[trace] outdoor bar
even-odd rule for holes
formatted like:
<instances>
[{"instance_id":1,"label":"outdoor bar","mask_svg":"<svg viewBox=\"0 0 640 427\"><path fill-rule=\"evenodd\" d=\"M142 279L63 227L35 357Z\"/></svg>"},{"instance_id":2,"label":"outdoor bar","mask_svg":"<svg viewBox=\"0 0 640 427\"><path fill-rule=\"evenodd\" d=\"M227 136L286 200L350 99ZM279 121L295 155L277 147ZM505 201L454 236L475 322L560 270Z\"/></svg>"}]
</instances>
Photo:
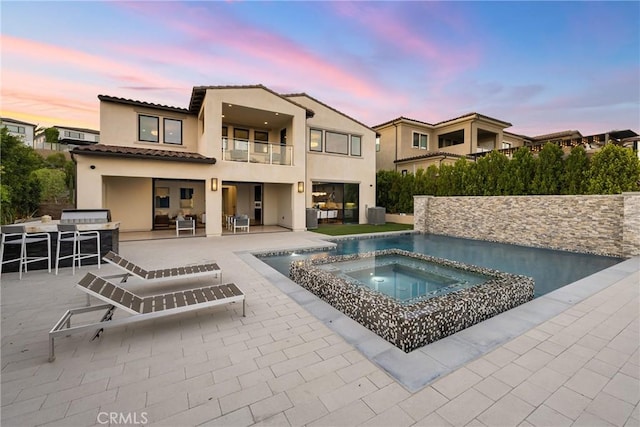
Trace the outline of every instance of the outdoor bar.
<instances>
[{"instance_id":1,"label":"outdoor bar","mask_svg":"<svg viewBox=\"0 0 640 427\"><path fill-rule=\"evenodd\" d=\"M51 240L51 266L55 269L55 257L58 241L58 224L76 224L78 231L98 231L100 235L100 253L102 257L110 251L119 253L119 232L120 222L112 222L109 209L70 209L62 211L60 220L49 220L45 217L35 221L30 221L14 225L24 225L26 233L49 233ZM34 244L27 248L29 256L47 256L46 245L40 244ZM4 249L4 259L19 258L20 245L6 245ZM82 252L96 252L96 241L82 242ZM47 269L47 260L30 263L27 269L32 270ZM2 272L17 272L20 265L16 262L4 264ZM70 267L72 262L70 258L60 260L59 267ZM86 265L97 264L97 258L93 257L81 262ZM71 245L67 244L60 249L66 255L72 251Z\"/></svg>"}]
</instances>

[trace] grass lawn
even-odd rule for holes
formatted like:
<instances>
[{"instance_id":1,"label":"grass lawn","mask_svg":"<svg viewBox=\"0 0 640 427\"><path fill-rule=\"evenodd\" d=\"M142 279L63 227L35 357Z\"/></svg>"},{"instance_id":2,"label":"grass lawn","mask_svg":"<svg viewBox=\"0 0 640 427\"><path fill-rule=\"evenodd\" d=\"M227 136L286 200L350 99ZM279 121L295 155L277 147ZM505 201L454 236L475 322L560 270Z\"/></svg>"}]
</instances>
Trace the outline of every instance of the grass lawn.
<instances>
[{"instance_id":1,"label":"grass lawn","mask_svg":"<svg viewBox=\"0 0 640 427\"><path fill-rule=\"evenodd\" d=\"M332 236L336 236L354 234L359 234L383 232L413 230L413 224L386 223L386 224L377 225L361 224L320 224L317 230L308 230L311 231Z\"/></svg>"}]
</instances>

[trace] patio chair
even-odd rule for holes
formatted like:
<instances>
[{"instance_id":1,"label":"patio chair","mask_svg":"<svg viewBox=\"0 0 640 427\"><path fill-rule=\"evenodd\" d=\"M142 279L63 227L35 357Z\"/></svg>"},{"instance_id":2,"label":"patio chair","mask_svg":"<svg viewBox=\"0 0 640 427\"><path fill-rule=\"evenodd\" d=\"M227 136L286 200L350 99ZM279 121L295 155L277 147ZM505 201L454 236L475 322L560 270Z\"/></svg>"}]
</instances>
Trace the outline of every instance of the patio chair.
<instances>
[{"instance_id":1,"label":"patio chair","mask_svg":"<svg viewBox=\"0 0 640 427\"><path fill-rule=\"evenodd\" d=\"M149 271L126 259L113 251L109 251L103 258L103 260L120 268L127 273L107 277L105 278L122 277L121 283L125 283L130 276L134 276L146 281L160 281L165 280L188 279L210 276L214 276L218 278L222 281L222 272L219 266L215 263L200 264L154 270Z\"/></svg>"},{"instance_id":2,"label":"patio chair","mask_svg":"<svg viewBox=\"0 0 640 427\"><path fill-rule=\"evenodd\" d=\"M237 229L245 229L248 234L249 232L250 220L248 216L249 215L241 215L233 218L233 231L235 235Z\"/></svg>"},{"instance_id":3,"label":"patio chair","mask_svg":"<svg viewBox=\"0 0 640 427\"><path fill-rule=\"evenodd\" d=\"M176 220L176 236L180 237L180 231L191 231L193 236L194 234L195 236L195 219L186 219L182 220Z\"/></svg>"},{"instance_id":4,"label":"patio chair","mask_svg":"<svg viewBox=\"0 0 640 427\"><path fill-rule=\"evenodd\" d=\"M49 332L49 363L55 359L54 348L54 339L75 332L97 329L92 340L100 336L104 329L195 310L199 310L214 306L242 301L242 315L245 316L245 297L243 293L236 285L232 283L142 297L107 280L88 272L85 277L75 286L81 290L105 302L104 304L67 310L65 313ZM74 314L86 313L100 310L105 310L100 322L71 326L71 319ZM116 307L132 315L124 318L112 320Z\"/></svg>"}]
</instances>

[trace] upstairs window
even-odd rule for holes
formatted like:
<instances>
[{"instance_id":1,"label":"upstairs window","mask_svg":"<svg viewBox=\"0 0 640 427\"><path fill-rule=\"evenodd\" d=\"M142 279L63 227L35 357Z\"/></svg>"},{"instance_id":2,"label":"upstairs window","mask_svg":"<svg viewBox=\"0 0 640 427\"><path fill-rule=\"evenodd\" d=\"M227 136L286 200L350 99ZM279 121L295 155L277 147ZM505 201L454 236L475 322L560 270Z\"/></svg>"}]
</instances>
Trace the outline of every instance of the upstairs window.
<instances>
[{"instance_id":1,"label":"upstairs window","mask_svg":"<svg viewBox=\"0 0 640 427\"><path fill-rule=\"evenodd\" d=\"M351 149L350 151L352 156L361 156L361 138L360 136L352 135L351 138Z\"/></svg>"},{"instance_id":2,"label":"upstairs window","mask_svg":"<svg viewBox=\"0 0 640 427\"><path fill-rule=\"evenodd\" d=\"M420 133L414 132L413 134L413 138L412 147L415 148L424 149L426 150L428 146L428 135Z\"/></svg>"},{"instance_id":3,"label":"upstairs window","mask_svg":"<svg viewBox=\"0 0 640 427\"><path fill-rule=\"evenodd\" d=\"M26 127L7 124L7 125L4 126L8 129L7 130L14 133L25 134L25 128Z\"/></svg>"},{"instance_id":4,"label":"upstairs window","mask_svg":"<svg viewBox=\"0 0 640 427\"><path fill-rule=\"evenodd\" d=\"M311 129L310 132L309 146L309 150L312 151L322 152L323 148L323 134L321 130Z\"/></svg>"},{"instance_id":5,"label":"upstairs window","mask_svg":"<svg viewBox=\"0 0 640 427\"><path fill-rule=\"evenodd\" d=\"M342 154L347 155L349 146L349 136L350 135L326 131L326 152L331 153Z\"/></svg>"},{"instance_id":6,"label":"upstairs window","mask_svg":"<svg viewBox=\"0 0 640 427\"><path fill-rule=\"evenodd\" d=\"M159 118L157 117L145 115L139 115L139 141L154 142L156 143L159 142Z\"/></svg>"},{"instance_id":7,"label":"upstairs window","mask_svg":"<svg viewBox=\"0 0 640 427\"><path fill-rule=\"evenodd\" d=\"M79 132L71 131L64 131L64 137L67 138L80 139L84 139L84 134Z\"/></svg>"},{"instance_id":8,"label":"upstairs window","mask_svg":"<svg viewBox=\"0 0 640 427\"><path fill-rule=\"evenodd\" d=\"M165 118L163 122L164 130L164 143L182 145L182 121L178 120Z\"/></svg>"},{"instance_id":9,"label":"upstairs window","mask_svg":"<svg viewBox=\"0 0 640 427\"><path fill-rule=\"evenodd\" d=\"M269 136L268 132L264 131L255 131L254 134L254 140L258 142L268 142L268 136Z\"/></svg>"}]
</instances>

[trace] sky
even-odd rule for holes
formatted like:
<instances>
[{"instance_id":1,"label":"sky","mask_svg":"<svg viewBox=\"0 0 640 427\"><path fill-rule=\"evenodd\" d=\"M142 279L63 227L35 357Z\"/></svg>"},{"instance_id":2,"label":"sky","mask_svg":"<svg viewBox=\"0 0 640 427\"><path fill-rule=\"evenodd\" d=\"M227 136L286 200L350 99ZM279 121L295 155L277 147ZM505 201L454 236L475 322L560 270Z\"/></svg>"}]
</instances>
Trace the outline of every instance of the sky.
<instances>
[{"instance_id":1,"label":"sky","mask_svg":"<svg viewBox=\"0 0 640 427\"><path fill-rule=\"evenodd\" d=\"M430 123L435 123L475 112L513 124L506 131L529 136L576 129L587 135L628 128L640 133L640 2L540 2L384 1L260 2L250 1L142 2L96 1L40 2L3 0L0 4L0 115L46 127L55 125L99 129L99 94L187 108L193 86L214 85L263 85L279 93L305 93L371 127L402 116Z\"/></svg>"}]
</instances>

